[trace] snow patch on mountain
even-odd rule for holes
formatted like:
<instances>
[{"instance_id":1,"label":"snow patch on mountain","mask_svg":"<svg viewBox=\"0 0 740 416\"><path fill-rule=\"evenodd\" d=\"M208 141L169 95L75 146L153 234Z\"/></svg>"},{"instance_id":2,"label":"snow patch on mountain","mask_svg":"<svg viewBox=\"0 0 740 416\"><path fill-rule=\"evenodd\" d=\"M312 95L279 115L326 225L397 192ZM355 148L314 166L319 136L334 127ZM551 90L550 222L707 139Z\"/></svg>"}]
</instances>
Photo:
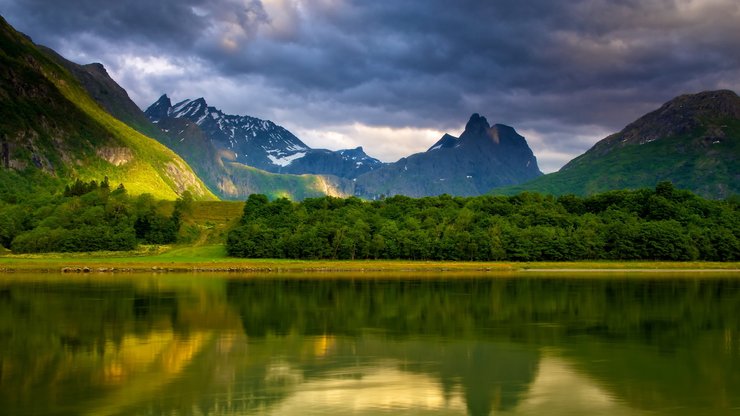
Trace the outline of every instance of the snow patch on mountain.
<instances>
[{"instance_id":1,"label":"snow patch on mountain","mask_svg":"<svg viewBox=\"0 0 740 416\"><path fill-rule=\"evenodd\" d=\"M272 155L273 154L268 154L267 156L273 164L283 167L290 165L293 161L301 158L305 156L305 151L300 153L296 153L281 157L277 157Z\"/></svg>"}]
</instances>

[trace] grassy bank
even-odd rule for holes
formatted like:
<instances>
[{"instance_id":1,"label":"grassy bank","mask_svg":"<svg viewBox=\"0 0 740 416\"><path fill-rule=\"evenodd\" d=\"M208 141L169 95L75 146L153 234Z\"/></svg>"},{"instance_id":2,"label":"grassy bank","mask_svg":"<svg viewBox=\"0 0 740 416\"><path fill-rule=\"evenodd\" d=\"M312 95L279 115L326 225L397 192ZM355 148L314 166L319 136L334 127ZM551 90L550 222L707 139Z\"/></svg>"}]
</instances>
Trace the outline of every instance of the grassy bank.
<instances>
[{"instance_id":1,"label":"grassy bank","mask_svg":"<svg viewBox=\"0 0 740 416\"><path fill-rule=\"evenodd\" d=\"M603 261L563 262L481 262L364 260L346 261L263 259L237 259L227 257L222 244L191 247L146 247L134 252L56 253L33 255L22 255L0 254L0 272L32 271L47 272L176 272L190 271L197 272L222 272L227 271L240 272L360 271L404 272L409 271L559 271L571 272L612 270L616 271L665 270L685 271L722 270L740 276L740 262L652 262L636 261L625 262Z\"/></svg>"}]
</instances>

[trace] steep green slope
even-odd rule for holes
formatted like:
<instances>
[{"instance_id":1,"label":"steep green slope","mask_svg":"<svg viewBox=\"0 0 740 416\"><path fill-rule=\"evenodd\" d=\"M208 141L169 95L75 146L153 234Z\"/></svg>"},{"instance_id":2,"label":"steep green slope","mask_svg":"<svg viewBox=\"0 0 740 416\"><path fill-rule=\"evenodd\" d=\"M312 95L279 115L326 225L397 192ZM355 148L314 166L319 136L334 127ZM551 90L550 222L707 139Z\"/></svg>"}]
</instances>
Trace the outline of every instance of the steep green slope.
<instances>
[{"instance_id":1,"label":"steep green slope","mask_svg":"<svg viewBox=\"0 0 740 416\"><path fill-rule=\"evenodd\" d=\"M158 198L173 199L187 189L198 199L215 199L213 195L180 157L156 141L143 135L109 114L96 103L69 72L36 47L30 40L16 31L0 17L0 167L0 175L7 176L14 172L29 176L33 170L42 170L52 183L62 177L63 182L75 177L85 180L98 179L107 175L112 183L124 183L131 194L150 193Z\"/></svg>"},{"instance_id":2,"label":"steep green slope","mask_svg":"<svg viewBox=\"0 0 740 416\"><path fill-rule=\"evenodd\" d=\"M653 187L660 181L672 181L676 187L689 190L708 198L723 198L740 193L740 99L733 91L714 91L678 97L632 123L623 130L604 139L584 154L571 161L558 172L549 174L518 186L496 189L495 193L514 194L524 191L544 192L557 195L570 193L584 195L615 189Z\"/></svg>"},{"instance_id":3,"label":"steep green slope","mask_svg":"<svg viewBox=\"0 0 740 416\"><path fill-rule=\"evenodd\" d=\"M232 163L228 152L219 151L201 128L196 124L186 119L174 118L162 118L155 126L128 96L125 90L112 79L101 64L79 65L69 61L49 49L43 48L46 54L70 71L92 98L102 107L115 117L141 133L158 141L173 151L187 162L213 193L224 199L235 199L242 200L252 193L262 193L274 197L287 197L293 199L300 199L325 195L342 196L351 194L351 185L349 181L324 175L294 175L274 174L237 163Z\"/></svg>"}]
</instances>

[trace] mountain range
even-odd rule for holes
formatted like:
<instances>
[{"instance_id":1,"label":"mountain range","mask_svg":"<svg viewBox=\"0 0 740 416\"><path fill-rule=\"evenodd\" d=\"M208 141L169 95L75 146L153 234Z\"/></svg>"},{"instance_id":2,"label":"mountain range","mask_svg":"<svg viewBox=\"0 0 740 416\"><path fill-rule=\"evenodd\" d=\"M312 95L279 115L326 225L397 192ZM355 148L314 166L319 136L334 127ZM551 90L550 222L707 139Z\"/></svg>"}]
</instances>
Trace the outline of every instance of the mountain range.
<instances>
[{"instance_id":1,"label":"mountain range","mask_svg":"<svg viewBox=\"0 0 740 416\"><path fill-rule=\"evenodd\" d=\"M457 195L478 195L498 186L516 184L541 175L535 158L524 139L510 127L501 125L490 126L485 118L474 113L460 139L446 135L426 152L415 154L391 164L387 164L369 156L360 148L335 151L311 148L286 129L269 121L247 116L228 115L208 105L202 97L195 100L187 99L173 105L167 95L163 95L146 110L145 114L176 142L193 141L193 135L200 136L214 147L209 153L219 154L222 159L274 173L315 174L335 178L343 192L366 198L395 195L421 196L447 193ZM188 162L199 163L184 153L179 151Z\"/></svg>"},{"instance_id":2,"label":"mountain range","mask_svg":"<svg viewBox=\"0 0 740 416\"><path fill-rule=\"evenodd\" d=\"M313 174L332 179L338 194L348 194L371 199L399 194L417 197L445 193L455 195L479 195L499 186L517 184L541 175L535 158L525 139L510 127L498 124L491 127L485 117L474 113L459 139L446 133L435 146L424 152L415 154L394 163L384 163L367 155L361 148L334 151L323 149L312 149L286 129L272 122L248 116L228 115L206 103L205 99L184 100L174 105L165 93L144 112L170 139L166 143L192 164L201 165L201 161L188 154L187 148L201 147L192 142L209 143L212 149L198 151L199 155L210 154L208 165L213 165L214 157L235 166L244 165L274 173ZM178 143L190 142L182 151Z\"/></svg>"},{"instance_id":3,"label":"mountain range","mask_svg":"<svg viewBox=\"0 0 740 416\"><path fill-rule=\"evenodd\" d=\"M99 179L107 175L112 183L123 182L132 193L150 193L157 197L171 199L187 190L199 199L243 199L252 192L296 199L323 195L354 196L370 199L399 194L417 197L445 193L453 195L477 195L490 192L511 193L527 190L556 194L588 194L605 190L651 186L664 179L708 197L721 198L737 194L740 181L737 161L740 132L740 99L733 91L712 91L680 96L602 140L554 174L542 175L527 141L510 126L489 123L485 117L473 113L459 138L447 133L427 150L387 164L367 155L362 148L340 150L312 149L284 127L248 115L229 115L206 103L204 98L182 100L173 105L168 96L163 95L143 113L100 64L79 65L31 41L0 18L0 184L12 182L11 177L29 175L60 181L64 178Z\"/></svg>"}]
</instances>

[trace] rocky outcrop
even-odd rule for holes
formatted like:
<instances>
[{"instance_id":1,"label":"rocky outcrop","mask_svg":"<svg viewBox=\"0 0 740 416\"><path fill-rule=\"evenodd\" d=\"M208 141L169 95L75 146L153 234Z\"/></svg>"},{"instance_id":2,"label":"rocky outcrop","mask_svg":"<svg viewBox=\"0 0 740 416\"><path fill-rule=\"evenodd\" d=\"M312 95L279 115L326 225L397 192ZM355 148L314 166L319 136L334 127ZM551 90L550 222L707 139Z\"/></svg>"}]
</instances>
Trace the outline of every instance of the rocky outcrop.
<instances>
[{"instance_id":1,"label":"rocky outcrop","mask_svg":"<svg viewBox=\"0 0 740 416\"><path fill-rule=\"evenodd\" d=\"M120 166L130 162L135 158L131 149L126 147L101 147L96 150L96 154L101 158L115 166Z\"/></svg>"}]
</instances>

